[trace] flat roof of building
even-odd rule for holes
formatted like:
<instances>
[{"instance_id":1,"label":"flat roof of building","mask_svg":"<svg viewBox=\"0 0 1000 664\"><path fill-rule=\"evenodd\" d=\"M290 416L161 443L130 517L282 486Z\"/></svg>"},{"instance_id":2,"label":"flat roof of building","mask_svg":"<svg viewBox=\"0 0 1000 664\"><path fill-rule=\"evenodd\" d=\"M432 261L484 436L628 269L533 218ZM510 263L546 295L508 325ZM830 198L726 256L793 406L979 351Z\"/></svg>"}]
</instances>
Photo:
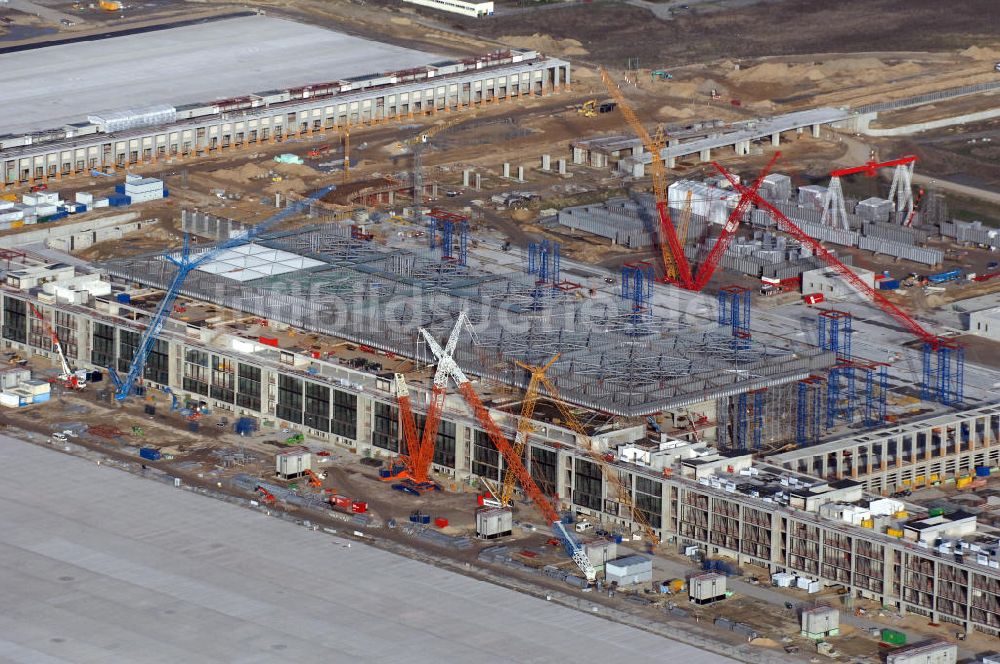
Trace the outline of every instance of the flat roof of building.
<instances>
[{"instance_id":1,"label":"flat roof of building","mask_svg":"<svg viewBox=\"0 0 1000 664\"><path fill-rule=\"evenodd\" d=\"M730 663L734 660L659 636L361 544L346 541L122 471L3 436L0 440L0 538L7 613L0 642L0 656L22 661L135 662L314 660L320 652L326 660L435 662L450 661L511 662L613 661L684 661L693 664ZM45 468L46 491L36 490L39 468Z\"/></svg>"},{"instance_id":2,"label":"flat roof of building","mask_svg":"<svg viewBox=\"0 0 1000 664\"><path fill-rule=\"evenodd\" d=\"M250 94L272 88L282 89L324 81L332 81L382 71L394 71L423 65L442 56L365 39L288 20L261 16L247 16L145 33L75 43L0 55L0 89L4 90L4 113L0 125L0 134L39 131L86 120L87 114L162 104L175 106Z\"/></svg>"}]
</instances>

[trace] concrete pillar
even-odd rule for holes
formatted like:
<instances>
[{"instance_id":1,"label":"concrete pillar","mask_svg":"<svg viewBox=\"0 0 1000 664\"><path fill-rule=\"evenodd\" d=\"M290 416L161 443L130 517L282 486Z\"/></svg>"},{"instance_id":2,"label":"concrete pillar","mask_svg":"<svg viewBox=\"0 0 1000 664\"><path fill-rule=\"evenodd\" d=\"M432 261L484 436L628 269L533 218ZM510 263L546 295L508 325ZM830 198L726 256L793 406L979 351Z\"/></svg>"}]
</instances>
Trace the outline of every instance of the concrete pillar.
<instances>
[{"instance_id":1,"label":"concrete pillar","mask_svg":"<svg viewBox=\"0 0 1000 664\"><path fill-rule=\"evenodd\" d=\"M573 164L582 164L586 163L586 153L584 149L577 147L573 147Z\"/></svg>"},{"instance_id":2,"label":"concrete pillar","mask_svg":"<svg viewBox=\"0 0 1000 664\"><path fill-rule=\"evenodd\" d=\"M518 166L517 169L517 180L522 182L525 181L524 174L524 167L522 166Z\"/></svg>"},{"instance_id":3,"label":"concrete pillar","mask_svg":"<svg viewBox=\"0 0 1000 664\"><path fill-rule=\"evenodd\" d=\"M812 137L815 138L820 138L820 125L818 124L813 124L811 128L812 132Z\"/></svg>"},{"instance_id":4,"label":"concrete pillar","mask_svg":"<svg viewBox=\"0 0 1000 664\"><path fill-rule=\"evenodd\" d=\"M567 175L567 164L565 159L559 159L557 163L558 171L559 175Z\"/></svg>"},{"instance_id":5,"label":"concrete pillar","mask_svg":"<svg viewBox=\"0 0 1000 664\"><path fill-rule=\"evenodd\" d=\"M774 147L780 147L780 132L774 132L771 136L771 145Z\"/></svg>"},{"instance_id":6,"label":"concrete pillar","mask_svg":"<svg viewBox=\"0 0 1000 664\"><path fill-rule=\"evenodd\" d=\"M431 193L432 197L437 198L439 194L439 188L437 183L432 183L431 188ZM392 198L391 197L390 202L392 202ZM394 192L390 192L391 195Z\"/></svg>"},{"instance_id":7,"label":"concrete pillar","mask_svg":"<svg viewBox=\"0 0 1000 664\"><path fill-rule=\"evenodd\" d=\"M709 162L711 159L711 150L706 148L700 151L699 157L701 162Z\"/></svg>"},{"instance_id":8,"label":"concrete pillar","mask_svg":"<svg viewBox=\"0 0 1000 664\"><path fill-rule=\"evenodd\" d=\"M549 154L543 154L541 157L541 170L546 171L551 171L551 159Z\"/></svg>"},{"instance_id":9,"label":"concrete pillar","mask_svg":"<svg viewBox=\"0 0 1000 664\"><path fill-rule=\"evenodd\" d=\"M502 177L506 178L510 178L510 165L509 161L502 164Z\"/></svg>"},{"instance_id":10,"label":"concrete pillar","mask_svg":"<svg viewBox=\"0 0 1000 664\"><path fill-rule=\"evenodd\" d=\"M467 187L470 186L470 182L471 172L469 169L463 169L463 186Z\"/></svg>"},{"instance_id":11,"label":"concrete pillar","mask_svg":"<svg viewBox=\"0 0 1000 664\"><path fill-rule=\"evenodd\" d=\"M676 167L676 157L672 156L666 157L665 163L667 168L672 169Z\"/></svg>"},{"instance_id":12,"label":"concrete pillar","mask_svg":"<svg viewBox=\"0 0 1000 664\"><path fill-rule=\"evenodd\" d=\"M482 187L481 186L482 183L481 174L477 173L476 172L474 181L475 183L475 189L479 191Z\"/></svg>"}]
</instances>

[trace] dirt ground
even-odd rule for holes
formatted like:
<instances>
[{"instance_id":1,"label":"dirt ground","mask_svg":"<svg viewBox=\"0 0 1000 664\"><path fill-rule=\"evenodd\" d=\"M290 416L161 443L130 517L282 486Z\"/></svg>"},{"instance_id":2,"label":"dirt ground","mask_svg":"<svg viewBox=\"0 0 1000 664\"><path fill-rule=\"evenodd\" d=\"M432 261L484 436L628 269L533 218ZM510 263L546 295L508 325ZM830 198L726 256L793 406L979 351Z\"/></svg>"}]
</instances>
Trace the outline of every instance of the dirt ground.
<instances>
[{"instance_id":1,"label":"dirt ground","mask_svg":"<svg viewBox=\"0 0 1000 664\"><path fill-rule=\"evenodd\" d=\"M449 23L477 36L542 34L556 40L577 40L568 44L575 49L586 49L588 60L622 68L629 57L638 57L643 67L669 67L724 58L757 58L766 56L817 53L858 53L876 51L933 51L961 49L977 43L996 39L995 25L981 19L996 10L992 0L970 0L962 3L962 11L936 0L915 0L908 3L904 13L893 0L855 0L818 4L809 0L786 0L780 3L760 4L718 12L699 14L696 8L669 21L658 20L648 10L610 2L579 4L531 14L529 19L520 14L495 17L490 22L451 17Z\"/></svg>"}]
</instances>

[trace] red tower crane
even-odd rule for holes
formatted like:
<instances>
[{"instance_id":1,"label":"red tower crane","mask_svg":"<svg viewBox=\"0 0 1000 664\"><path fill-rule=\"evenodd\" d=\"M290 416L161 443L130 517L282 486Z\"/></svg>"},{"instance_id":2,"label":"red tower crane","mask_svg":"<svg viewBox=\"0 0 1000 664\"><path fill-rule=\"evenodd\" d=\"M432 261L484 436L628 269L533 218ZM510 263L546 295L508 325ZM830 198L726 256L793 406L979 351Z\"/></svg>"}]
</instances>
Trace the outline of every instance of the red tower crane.
<instances>
[{"instance_id":1,"label":"red tower crane","mask_svg":"<svg viewBox=\"0 0 1000 664\"><path fill-rule=\"evenodd\" d=\"M882 310L921 340L932 345L935 349L952 340L942 338L928 331L908 314L886 298L877 290L863 281L859 276L840 261L819 242L807 234L779 210L754 191L743 185L730 173L719 164L713 162L714 167L729 180L736 189L750 198L761 209L765 210L778 222L779 228L810 248L858 291Z\"/></svg>"},{"instance_id":2,"label":"red tower crane","mask_svg":"<svg viewBox=\"0 0 1000 664\"><path fill-rule=\"evenodd\" d=\"M909 213L903 222L903 226L911 226L915 212L910 189L910 175L912 174L912 165L917 161L918 157L914 155L908 155L893 160L878 162L871 160L862 165L835 170L830 173L831 179L861 173L868 177L876 177L881 168L897 168L889 198L891 199L898 188L907 190L905 195L900 192L900 201L896 209L901 212L904 201L908 202ZM911 167L909 171L900 168L907 166Z\"/></svg>"},{"instance_id":3,"label":"red tower crane","mask_svg":"<svg viewBox=\"0 0 1000 664\"><path fill-rule=\"evenodd\" d=\"M877 176L879 169L911 164L917 161L917 156L913 155L909 155L896 159L883 162L869 161L862 165L835 170L830 173L830 177L841 177L854 174L862 173L869 177L873 177Z\"/></svg>"}]
</instances>

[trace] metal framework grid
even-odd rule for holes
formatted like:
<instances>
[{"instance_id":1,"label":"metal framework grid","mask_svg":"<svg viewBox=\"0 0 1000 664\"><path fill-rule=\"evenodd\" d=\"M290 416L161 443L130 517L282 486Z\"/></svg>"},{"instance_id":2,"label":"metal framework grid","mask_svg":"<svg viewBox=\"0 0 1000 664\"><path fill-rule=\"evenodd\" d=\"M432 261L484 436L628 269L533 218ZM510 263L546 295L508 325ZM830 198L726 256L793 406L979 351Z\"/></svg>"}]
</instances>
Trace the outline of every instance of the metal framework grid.
<instances>
[{"instance_id":1,"label":"metal framework grid","mask_svg":"<svg viewBox=\"0 0 1000 664\"><path fill-rule=\"evenodd\" d=\"M323 261L321 266L243 283L195 270L186 281L181 294L292 326L360 343L432 364L432 354L419 339L418 328L422 326L440 338L446 336L459 312L465 309L473 325L472 343L462 343L454 356L465 372L525 389L526 377L513 360L536 364L562 353L548 374L567 402L613 415L636 417L800 380L835 363L834 355L812 346L783 340L781 346L747 340L736 348L729 330L709 325L700 329L651 315L638 319L619 298L589 300L521 273L496 274L442 260L429 251L394 250L350 237L346 230L326 225L264 235L256 243ZM168 285L176 268L156 254L109 261L99 266L114 277L161 289Z\"/></svg>"}]
</instances>

